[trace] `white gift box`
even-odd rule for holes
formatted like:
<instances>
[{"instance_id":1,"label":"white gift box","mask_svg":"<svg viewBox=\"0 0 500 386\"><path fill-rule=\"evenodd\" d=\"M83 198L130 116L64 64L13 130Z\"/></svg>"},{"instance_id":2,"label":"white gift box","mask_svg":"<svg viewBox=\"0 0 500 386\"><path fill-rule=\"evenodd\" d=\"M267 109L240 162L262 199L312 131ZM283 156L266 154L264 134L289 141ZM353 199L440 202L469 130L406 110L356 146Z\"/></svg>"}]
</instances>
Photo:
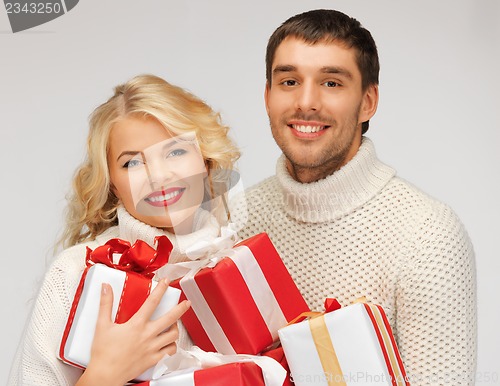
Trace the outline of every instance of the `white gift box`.
<instances>
[{"instance_id":1,"label":"white gift box","mask_svg":"<svg viewBox=\"0 0 500 386\"><path fill-rule=\"evenodd\" d=\"M108 283L113 288L113 299L112 316L116 317L120 307L123 307L122 298L127 281L131 283L130 275L136 275L135 280L144 281L143 286L149 287L149 292L153 290L158 282L141 276L135 273L130 273L109 267L103 264L95 264L88 268L77 292L72 309L60 347L59 358L65 362L84 369L89 363L93 339L99 311L102 283ZM154 320L163 315L178 304L181 291L170 286L165 293L160 303L150 319ZM153 369L150 369L135 379L140 380L150 380Z\"/></svg>"},{"instance_id":2,"label":"white gift box","mask_svg":"<svg viewBox=\"0 0 500 386\"><path fill-rule=\"evenodd\" d=\"M279 330L279 335L295 386L322 385L351 385L355 386L374 385L409 385L399 353L389 324L381 306L365 303L357 303L299 323L290 325Z\"/></svg>"}]
</instances>

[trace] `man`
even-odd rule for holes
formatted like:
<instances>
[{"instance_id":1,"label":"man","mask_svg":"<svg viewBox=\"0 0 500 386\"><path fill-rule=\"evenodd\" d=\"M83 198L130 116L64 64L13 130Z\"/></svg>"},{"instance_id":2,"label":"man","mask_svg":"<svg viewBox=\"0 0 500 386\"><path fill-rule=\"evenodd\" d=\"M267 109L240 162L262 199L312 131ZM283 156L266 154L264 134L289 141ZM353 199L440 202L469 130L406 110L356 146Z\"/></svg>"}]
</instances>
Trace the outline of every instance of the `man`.
<instances>
[{"instance_id":1,"label":"man","mask_svg":"<svg viewBox=\"0 0 500 386\"><path fill-rule=\"evenodd\" d=\"M312 309L321 310L325 297L336 297L342 305L348 305L361 296L384 307L392 327L408 374L413 384L472 384L476 361L476 283L474 253L467 233L457 217L449 207L433 199L397 176L394 170L377 159L373 143L364 135L377 108L379 63L376 46L370 33L354 19L334 10L316 10L294 16L281 25L270 38L267 49L265 101L273 136L283 153L277 163L276 175L261 182L246 192L248 221L241 234L244 238L263 231L269 234L299 288Z\"/></svg>"}]
</instances>

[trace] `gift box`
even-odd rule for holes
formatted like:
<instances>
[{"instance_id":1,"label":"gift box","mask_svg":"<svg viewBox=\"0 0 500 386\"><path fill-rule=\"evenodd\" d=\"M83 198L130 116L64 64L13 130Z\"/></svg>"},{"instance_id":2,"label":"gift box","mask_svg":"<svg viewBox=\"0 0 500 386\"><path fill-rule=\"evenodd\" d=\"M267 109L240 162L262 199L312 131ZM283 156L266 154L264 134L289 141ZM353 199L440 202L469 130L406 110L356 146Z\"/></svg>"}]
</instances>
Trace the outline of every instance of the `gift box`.
<instances>
[{"instance_id":1,"label":"gift box","mask_svg":"<svg viewBox=\"0 0 500 386\"><path fill-rule=\"evenodd\" d=\"M228 386L264 386L265 384L261 368L256 364L252 362L242 362L240 363L232 363L205 369L197 370L190 370L178 372L174 374L164 376L154 380L137 384L136 386Z\"/></svg>"},{"instance_id":2,"label":"gift box","mask_svg":"<svg viewBox=\"0 0 500 386\"><path fill-rule=\"evenodd\" d=\"M109 283L114 293L113 300L112 314L116 323L125 323L141 306L158 283L152 279L155 270L167 262L171 247L170 241L166 237L162 237L157 240L159 249L156 251L148 245L140 240L131 246L128 242L118 239L112 239L102 246L93 250L87 249L86 268L83 273L76 293L60 345L59 358L64 362L80 368L85 368L89 363L93 339L99 311L102 283ZM152 321L165 314L179 302L180 290L169 286L160 303L151 317ZM137 378L139 380L146 380L151 378L152 368ZM119 262L115 264L113 260L117 254L121 255Z\"/></svg>"},{"instance_id":3,"label":"gift box","mask_svg":"<svg viewBox=\"0 0 500 386\"><path fill-rule=\"evenodd\" d=\"M192 271L181 279L170 284L182 290L181 299L188 298L191 302L191 308L182 317L182 321L195 344L206 351L216 351L223 354L256 354L261 352L278 339L277 331L299 314L309 309L278 254L267 234L261 233L239 243L231 249L225 251L214 267L206 267L196 271Z\"/></svg>"},{"instance_id":4,"label":"gift box","mask_svg":"<svg viewBox=\"0 0 500 386\"><path fill-rule=\"evenodd\" d=\"M298 386L317 385L409 385L402 361L389 324L382 306L366 303L357 303L301 322L287 326L279 330L279 335L291 372L293 383Z\"/></svg>"}]
</instances>

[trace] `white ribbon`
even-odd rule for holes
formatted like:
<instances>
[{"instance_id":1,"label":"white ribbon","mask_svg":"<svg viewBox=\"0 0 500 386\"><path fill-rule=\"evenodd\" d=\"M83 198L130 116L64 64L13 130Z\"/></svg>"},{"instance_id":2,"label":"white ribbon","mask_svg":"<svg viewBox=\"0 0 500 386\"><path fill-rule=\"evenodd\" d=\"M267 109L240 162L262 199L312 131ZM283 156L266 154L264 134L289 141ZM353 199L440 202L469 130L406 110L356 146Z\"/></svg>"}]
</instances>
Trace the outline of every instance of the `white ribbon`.
<instances>
[{"instance_id":1,"label":"white ribbon","mask_svg":"<svg viewBox=\"0 0 500 386\"><path fill-rule=\"evenodd\" d=\"M226 226L221 227L221 236L214 238L200 239L184 252L185 256L191 260L189 261L165 265L157 271L161 277L165 277L172 281L186 275L191 272L195 273L206 267L212 268L223 258L227 256L231 252L232 248L238 240L235 225L230 223ZM200 258L205 257L204 260Z\"/></svg>"},{"instance_id":2,"label":"white ribbon","mask_svg":"<svg viewBox=\"0 0 500 386\"><path fill-rule=\"evenodd\" d=\"M247 246L241 246L232 250L232 253L228 257L232 259L245 281L253 299L267 327L272 336L274 342L278 337L278 329L284 327L288 322L268 282L265 277L263 272L252 252Z\"/></svg>"},{"instance_id":3,"label":"white ribbon","mask_svg":"<svg viewBox=\"0 0 500 386\"><path fill-rule=\"evenodd\" d=\"M195 346L191 350L187 351L178 348L176 355L166 356L156 365L153 376L154 381L162 376L166 378L172 377L178 374L184 374L190 370L192 371L209 368L226 364L233 363L253 362L259 366L262 370L264 381L266 386L282 386L287 374L286 370L274 359L266 356L246 355L223 355L218 353L206 352Z\"/></svg>"},{"instance_id":4,"label":"white ribbon","mask_svg":"<svg viewBox=\"0 0 500 386\"><path fill-rule=\"evenodd\" d=\"M238 240L236 225L231 223L226 226L221 226L221 236L214 238L209 238L201 239L196 242L185 250L185 255L192 260L197 260L205 256L211 256L222 250L226 250L232 248Z\"/></svg>"},{"instance_id":5,"label":"white ribbon","mask_svg":"<svg viewBox=\"0 0 500 386\"><path fill-rule=\"evenodd\" d=\"M206 259L193 261L183 262L172 264L168 264L164 265L161 269L161 277L166 277L170 281L183 277L190 273L196 274L199 271L204 268L212 268L223 258L231 251L229 250L224 250L219 253L215 256Z\"/></svg>"}]
</instances>

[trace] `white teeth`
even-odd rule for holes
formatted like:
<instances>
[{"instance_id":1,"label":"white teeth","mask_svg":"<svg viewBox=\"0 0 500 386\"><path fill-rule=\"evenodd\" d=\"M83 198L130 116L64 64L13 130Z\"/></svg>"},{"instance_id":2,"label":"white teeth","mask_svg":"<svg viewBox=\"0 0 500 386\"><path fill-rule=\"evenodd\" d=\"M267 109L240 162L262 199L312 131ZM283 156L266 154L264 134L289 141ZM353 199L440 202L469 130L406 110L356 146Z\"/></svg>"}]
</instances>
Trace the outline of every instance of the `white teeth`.
<instances>
[{"instance_id":1,"label":"white teeth","mask_svg":"<svg viewBox=\"0 0 500 386\"><path fill-rule=\"evenodd\" d=\"M324 128L324 126L314 126L296 125L292 125L293 128L298 131L304 133L313 133L318 132Z\"/></svg>"},{"instance_id":2,"label":"white teeth","mask_svg":"<svg viewBox=\"0 0 500 386\"><path fill-rule=\"evenodd\" d=\"M147 198L148 201L154 202L167 201L175 197L180 194L180 190L176 190L176 191L164 195L160 195L152 197Z\"/></svg>"}]
</instances>

